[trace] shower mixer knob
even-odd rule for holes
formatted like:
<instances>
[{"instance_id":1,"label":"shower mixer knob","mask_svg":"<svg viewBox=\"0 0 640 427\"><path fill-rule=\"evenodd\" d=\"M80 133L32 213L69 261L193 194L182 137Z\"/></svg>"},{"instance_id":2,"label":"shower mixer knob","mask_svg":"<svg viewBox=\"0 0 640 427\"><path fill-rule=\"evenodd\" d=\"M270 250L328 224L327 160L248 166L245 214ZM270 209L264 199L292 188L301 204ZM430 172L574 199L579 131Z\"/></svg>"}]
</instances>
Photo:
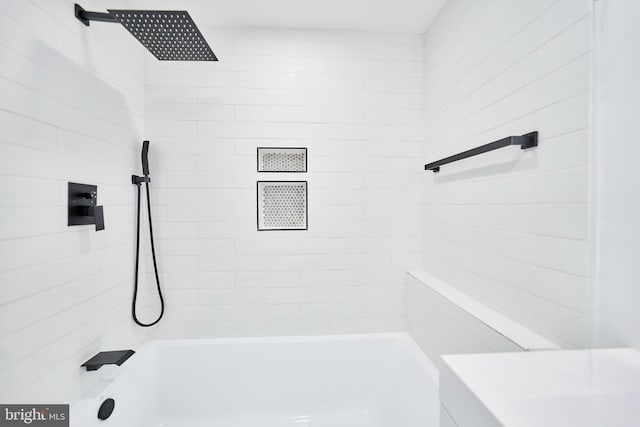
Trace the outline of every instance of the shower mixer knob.
<instances>
[{"instance_id":1,"label":"shower mixer knob","mask_svg":"<svg viewBox=\"0 0 640 427\"><path fill-rule=\"evenodd\" d=\"M80 195L84 198L92 200L97 199L97 192L92 192L94 191L90 192L83 193Z\"/></svg>"}]
</instances>

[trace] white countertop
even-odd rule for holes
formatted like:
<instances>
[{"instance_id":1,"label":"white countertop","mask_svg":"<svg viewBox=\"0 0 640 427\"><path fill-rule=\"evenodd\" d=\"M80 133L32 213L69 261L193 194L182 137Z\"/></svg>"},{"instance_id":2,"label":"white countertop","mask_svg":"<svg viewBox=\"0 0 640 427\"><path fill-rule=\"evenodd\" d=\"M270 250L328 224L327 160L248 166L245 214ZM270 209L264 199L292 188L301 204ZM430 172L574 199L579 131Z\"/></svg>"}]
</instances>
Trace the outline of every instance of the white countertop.
<instances>
[{"instance_id":1,"label":"white countertop","mask_svg":"<svg viewBox=\"0 0 640 427\"><path fill-rule=\"evenodd\" d=\"M456 387L467 389L460 392L472 395L479 400L483 409L488 411L501 425L508 427L640 427L640 352L628 349L591 350L535 352L442 356L447 366L460 382ZM456 399L456 393L449 393L450 399Z\"/></svg>"}]
</instances>

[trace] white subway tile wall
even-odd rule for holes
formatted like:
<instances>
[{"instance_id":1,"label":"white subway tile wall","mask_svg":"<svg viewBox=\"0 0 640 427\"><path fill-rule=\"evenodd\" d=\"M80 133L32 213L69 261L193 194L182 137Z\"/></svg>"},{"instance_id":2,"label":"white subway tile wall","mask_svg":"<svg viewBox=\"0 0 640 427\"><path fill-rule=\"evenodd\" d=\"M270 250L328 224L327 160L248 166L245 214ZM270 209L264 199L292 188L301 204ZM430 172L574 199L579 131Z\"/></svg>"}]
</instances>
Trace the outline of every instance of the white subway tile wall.
<instances>
[{"instance_id":1,"label":"white subway tile wall","mask_svg":"<svg viewBox=\"0 0 640 427\"><path fill-rule=\"evenodd\" d=\"M540 131L540 147L526 152L513 148L491 153L443 167L439 174L425 173L424 246L424 267L456 287L568 347L582 347L588 344L588 302L589 242L588 224L590 67L591 59L591 2L587 0L450 0L425 36L425 163L510 135L517 135L536 130Z\"/></svg>"},{"instance_id":2,"label":"white subway tile wall","mask_svg":"<svg viewBox=\"0 0 640 427\"><path fill-rule=\"evenodd\" d=\"M202 29L221 62L176 64L147 61L145 76L146 131L151 143L152 194L163 279L167 288L167 318L153 334L162 338L255 335L347 333L404 330L403 293L403 271L421 265L423 105L422 36L330 31L307 31L252 29L222 30ZM309 180L309 231L256 231L256 180ZM257 146L308 147L308 174L256 173L256 150ZM158 303L151 290L143 296L148 305Z\"/></svg>"},{"instance_id":3,"label":"white subway tile wall","mask_svg":"<svg viewBox=\"0 0 640 427\"><path fill-rule=\"evenodd\" d=\"M131 298L134 202L130 174L134 169L144 124L142 48L121 28L96 25L88 29L73 17L73 1L24 0L3 0L0 4L0 192L0 402L73 402L99 381L100 375L86 375L79 365L101 349L133 347L140 341L133 329L128 305ZM106 230L96 233L92 226L67 228L67 181L85 182L98 185L98 202L105 206Z\"/></svg>"},{"instance_id":4,"label":"white subway tile wall","mask_svg":"<svg viewBox=\"0 0 640 427\"><path fill-rule=\"evenodd\" d=\"M425 36L324 31L200 28L221 61L217 63L157 63L122 27L109 25L84 26L74 18L72 0L3 0L0 4L0 224L0 402L74 402L101 378L85 374L78 365L101 349L136 348L148 332L134 328L130 316L135 228L135 193L129 176L138 170L141 139L150 139L151 192L160 272L167 304L166 318L149 333L154 338L180 338L373 332L405 330L404 272L422 266L456 287L570 348L587 345L588 208L590 73L590 2L586 0L450 0ZM309 231L258 232L257 228L256 180L308 180ZM105 206L106 230L96 233L92 227L66 227L66 187L68 180L99 185L99 203ZM438 176L421 170L425 162L509 135L540 130L540 148L525 152L512 148L444 167ZM256 173L257 146L308 147L308 174ZM144 251L139 317L149 320L159 311L148 252ZM93 10L112 6L103 0L94 2Z\"/></svg>"}]
</instances>

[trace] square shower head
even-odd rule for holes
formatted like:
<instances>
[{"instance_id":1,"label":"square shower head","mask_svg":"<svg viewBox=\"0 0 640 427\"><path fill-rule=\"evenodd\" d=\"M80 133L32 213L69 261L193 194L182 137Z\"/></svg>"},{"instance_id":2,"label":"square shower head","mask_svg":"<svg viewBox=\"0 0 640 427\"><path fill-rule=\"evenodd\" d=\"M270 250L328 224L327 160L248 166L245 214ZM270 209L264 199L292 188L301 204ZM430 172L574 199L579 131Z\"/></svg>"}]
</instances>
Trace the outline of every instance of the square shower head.
<instances>
[{"instance_id":1,"label":"square shower head","mask_svg":"<svg viewBox=\"0 0 640 427\"><path fill-rule=\"evenodd\" d=\"M177 61L217 61L217 58L197 27L187 11L161 11L139 10L115 10L109 9L109 12L114 19L119 22L149 50L158 60Z\"/></svg>"}]
</instances>

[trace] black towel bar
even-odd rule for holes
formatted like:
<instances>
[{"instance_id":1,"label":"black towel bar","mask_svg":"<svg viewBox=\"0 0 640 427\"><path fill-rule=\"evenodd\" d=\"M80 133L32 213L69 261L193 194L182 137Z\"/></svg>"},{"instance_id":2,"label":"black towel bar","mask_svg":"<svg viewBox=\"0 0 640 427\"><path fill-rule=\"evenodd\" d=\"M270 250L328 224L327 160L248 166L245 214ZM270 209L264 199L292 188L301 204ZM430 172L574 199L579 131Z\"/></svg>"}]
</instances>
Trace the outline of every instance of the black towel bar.
<instances>
[{"instance_id":1,"label":"black towel bar","mask_svg":"<svg viewBox=\"0 0 640 427\"><path fill-rule=\"evenodd\" d=\"M520 136L510 136L481 146L459 153L425 165L425 170L430 170L435 173L440 171L440 166L478 155L505 147L515 145L519 145L521 149L526 149L538 146L538 132L533 132Z\"/></svg>"}]
</instances>

